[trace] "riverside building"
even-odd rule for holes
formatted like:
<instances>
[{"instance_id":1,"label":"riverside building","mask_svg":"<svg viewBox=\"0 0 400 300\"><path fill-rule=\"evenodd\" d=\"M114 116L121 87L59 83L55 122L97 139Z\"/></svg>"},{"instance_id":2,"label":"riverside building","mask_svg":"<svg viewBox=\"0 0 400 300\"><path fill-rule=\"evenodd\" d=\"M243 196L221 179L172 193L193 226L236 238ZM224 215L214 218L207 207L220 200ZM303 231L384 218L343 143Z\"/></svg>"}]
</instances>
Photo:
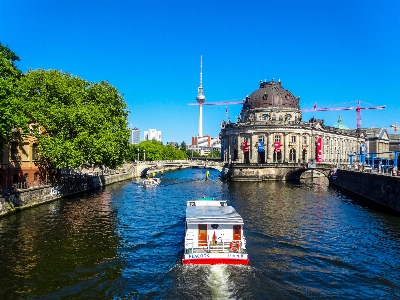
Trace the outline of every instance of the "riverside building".
<instances>
[{"instance_id":1,"label":"riverside building","mask_svg":"<svg viewBox=\"0 0 400 300\"><path fill-rule=\"evenodd\" d=\"M312 118L308 121L302 120L302 112L300 108L300 97L296 97L289 91L283 88L281 82L271 81L261 81L258 89L252 92L245 100L236 123L223 121L221 125L221 155L224 161L237 164L258 164L261 169L263 164L301 164L311 162L337 163L341 164L350 162L350 157L354 156L353 161L357 161L359 152L365 147L365 132L360 130L350 130L339 121L335 126L326 126L322 120Z\"/></svg>"}]
</instances>

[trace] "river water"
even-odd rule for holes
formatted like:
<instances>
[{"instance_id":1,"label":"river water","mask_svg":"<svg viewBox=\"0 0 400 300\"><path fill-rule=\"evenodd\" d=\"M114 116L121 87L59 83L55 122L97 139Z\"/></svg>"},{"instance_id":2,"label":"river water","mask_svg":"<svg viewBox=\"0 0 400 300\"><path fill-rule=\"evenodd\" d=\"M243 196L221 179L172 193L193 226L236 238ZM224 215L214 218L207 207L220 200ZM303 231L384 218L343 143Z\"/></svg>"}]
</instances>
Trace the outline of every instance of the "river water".
<instances>
[{"instance_id":1,"label":"river water","mask_svg":"<svg viewBox=\"0 0 400 300\"><path fill-rule=\"evenodd\" d=\"M204 181L205 169L187 169L163 174L161 187L143 190L138 179L108 186L104 189L38 206L0 219L0 299L270 299L400 299L400 217L354 199L329 186L326 179L321 178L293 183L281 182L240 183L219 181L219 172L211 170L210 181ZM185 207L187 200L203 196L225 199L242 215L250 262L248 266L182 266Z\"/></svg>"}]
</instances>

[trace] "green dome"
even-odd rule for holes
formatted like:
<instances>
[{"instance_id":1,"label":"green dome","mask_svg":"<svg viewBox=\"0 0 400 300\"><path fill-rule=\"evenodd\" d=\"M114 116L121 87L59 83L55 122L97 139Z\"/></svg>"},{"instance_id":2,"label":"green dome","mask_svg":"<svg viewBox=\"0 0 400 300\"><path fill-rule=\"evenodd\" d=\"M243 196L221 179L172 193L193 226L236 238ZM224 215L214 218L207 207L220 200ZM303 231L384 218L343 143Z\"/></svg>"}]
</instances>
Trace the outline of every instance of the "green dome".
<instances>
[{"instance_id":1,"label":"green dome","mask_svg":"<svg viewBox=\"0 0 400 300\"><path fill-rule=\"evenodd\" d=\"M346 126L348 125L343 124L339 115L338 121L339 122L332 126L335 128L342 129L350 129Z\"/></svg>"}]
</instances>

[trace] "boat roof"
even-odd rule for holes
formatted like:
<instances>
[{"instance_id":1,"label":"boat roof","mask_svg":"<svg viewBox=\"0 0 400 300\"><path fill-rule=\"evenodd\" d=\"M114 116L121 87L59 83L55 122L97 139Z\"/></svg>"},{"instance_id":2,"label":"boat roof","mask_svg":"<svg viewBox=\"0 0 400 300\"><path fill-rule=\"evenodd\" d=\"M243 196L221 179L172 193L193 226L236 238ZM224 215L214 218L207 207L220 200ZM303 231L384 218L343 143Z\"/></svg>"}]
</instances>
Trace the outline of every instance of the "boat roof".
<instances>
[{"instance_id":1,"label":"boat roof","mask_svg":"<svg viewBox=\"0 0 400 300\"><path fill-rule=\"evenodd\" d=\"M243 224L243 219L236 211L232 206L223 206L205 205L200 206L186 206L186 222L189 224L219 224L223 223L228 224Z\"/></svg>"},{"instance_id":2,"label":"boat roof","mask_svg":"<svg viewBox=\"0 0 400 300\"><path fill-rule=\"evenodd\" d=\"M227 206L227 201L225 200L218 200L211 198L199 198L199 199L187 201L187 206Z\"/></svg>"}]
</instances>

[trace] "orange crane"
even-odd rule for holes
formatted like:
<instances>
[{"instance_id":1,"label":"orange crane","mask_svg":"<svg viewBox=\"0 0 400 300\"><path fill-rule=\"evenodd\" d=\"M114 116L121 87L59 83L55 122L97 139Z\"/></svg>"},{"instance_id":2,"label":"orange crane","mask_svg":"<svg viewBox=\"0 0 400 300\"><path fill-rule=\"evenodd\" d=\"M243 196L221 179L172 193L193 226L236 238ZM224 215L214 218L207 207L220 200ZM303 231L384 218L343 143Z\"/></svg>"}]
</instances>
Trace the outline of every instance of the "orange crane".
<instances>
[{"instance_id":1,"label":"orange crane","mask_svg":"<svg viewBox=\"0 0 400 300\"><path fill-rule=\"evenodd\" d=\"M357 106L337 107L321 108L317 108L316 103L314 104L314 108L310 109L302 109L302 112L309 112L318 111L322 112L329 111L350 110L354 110L356 111L357 119L357 129L361 129L361 110L379 110L383 109L387 106L385 105L378 106L362 107L360 105L360 100L357 100Z\"/></svg>"}]
</instances>

